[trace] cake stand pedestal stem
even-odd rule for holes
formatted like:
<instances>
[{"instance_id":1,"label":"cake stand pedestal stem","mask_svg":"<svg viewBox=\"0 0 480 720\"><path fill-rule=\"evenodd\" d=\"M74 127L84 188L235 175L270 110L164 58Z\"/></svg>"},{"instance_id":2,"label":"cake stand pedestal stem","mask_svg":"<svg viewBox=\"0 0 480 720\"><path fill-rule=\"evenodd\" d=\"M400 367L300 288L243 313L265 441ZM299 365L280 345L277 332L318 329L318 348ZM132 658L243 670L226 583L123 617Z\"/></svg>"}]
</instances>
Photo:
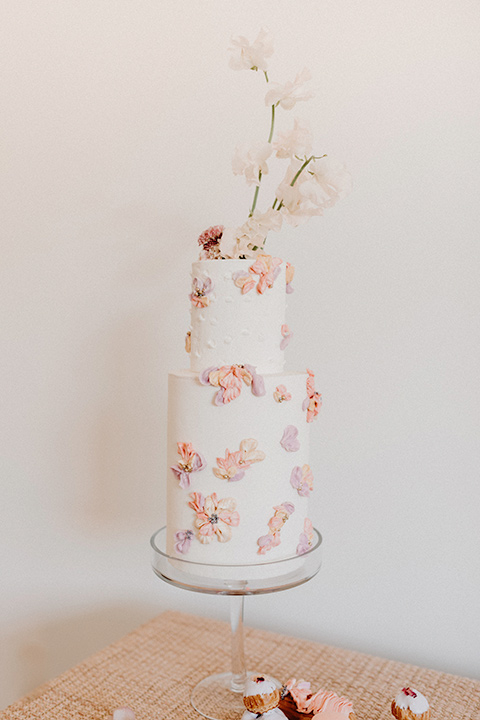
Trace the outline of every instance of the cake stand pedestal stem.
<instances>
[{"instance_id":1,"label":"cake stand pedestal stem","mask_svg":"<svg viewBox=\"0 0 480 720\"><path fill-rule=\"evenodd\" d=\"M167 554L167 532L164 526L151 537L153 571L161 580L176 587L191 591L215 595L230 596L230 633L231 663L229 671L209 676L197 683L191 692L190 703L200 715L209 720L239 720L244 712L243 695L247 676L264 673L264 668L245 668L244 637L244 596L272 593L297 587L313 578L321 567L322 538L318 531L314 529L314 544L305 553L277 561L239 565L213 565L191 562L186 558ZM280 687L282 683L273 677L273 681ZM210 576L209 569L214 571ZM221 638L223 647L223 633Z\"/></svg>"},{"instance_id":2,"label":"cake stand pedestal stem","mask_svg":"<svg viewBox=\"0 0 480 720\"><path fill-rule=\"evenodd\" d=\"M244 647L244 631L243 627L244 613L244 595L239 596L230 596L230 603L231 644L231 661L232 667L231 690L238 693L243 693L246 680L246 673Z\"/></svg>"}]
</instances>

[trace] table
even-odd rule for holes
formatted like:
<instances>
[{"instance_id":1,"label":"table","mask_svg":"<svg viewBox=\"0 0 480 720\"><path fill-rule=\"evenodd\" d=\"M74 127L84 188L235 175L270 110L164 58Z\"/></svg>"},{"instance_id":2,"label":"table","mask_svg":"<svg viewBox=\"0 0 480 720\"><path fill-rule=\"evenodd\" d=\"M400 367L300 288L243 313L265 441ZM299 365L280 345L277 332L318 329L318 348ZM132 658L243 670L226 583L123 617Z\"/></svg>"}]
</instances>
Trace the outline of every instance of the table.
<instances>
[{"instance_id":1,"label":"table","mask_svg":"<svg viewBox=\"0 0 480 720\"><path fill-rule=\"evenodd\" d=\"M221 671L229 664L229 626L225 623L169 610L9 707L0 713L0 720L105 720L111 718L115 707L127 705L136 711L136 720L199 720L199 716L189 705L189 693L194 684L208 674ZM276 676L284 682L290 677L303 678L312 682L312 687L332 690L353 700L357 720L391 720L390 701L405 684L415 687L428 697L432 710L432 720L480 720L480 682L473 680L274 633L245 628L245 646L250 668Z\"/></svg>"}]
</instances>

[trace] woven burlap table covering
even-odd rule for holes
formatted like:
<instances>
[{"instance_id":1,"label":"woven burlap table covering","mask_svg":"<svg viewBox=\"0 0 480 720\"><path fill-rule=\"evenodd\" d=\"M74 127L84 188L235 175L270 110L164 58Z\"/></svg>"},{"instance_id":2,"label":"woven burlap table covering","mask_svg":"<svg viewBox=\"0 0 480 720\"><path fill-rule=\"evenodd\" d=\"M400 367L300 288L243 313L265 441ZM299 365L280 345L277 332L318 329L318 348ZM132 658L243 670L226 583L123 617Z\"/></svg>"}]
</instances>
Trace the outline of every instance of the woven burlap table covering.
<instances>
[{"instance_id":1,"label":"woven burlap table covering","mask_svg":"<svg viewBox=\"0 0 480 720\"><path fill-rule=\"evenodd\" d=\"M189 705L190 689L206 675L228 669L230 648L229 627L226 623L176 612L165 612L116 643L106 648L0 713L0 720L54 719L101 720L111 717L114 709L120 706L129 706L135 711L137 720L170 720L182 718L199 720L200 716ZM420 690L430 700L432 720L480 720L480 682L278 634L245 628L245 647L249 666L259 671L272 674L284 682L290 677L303 678L312 682L313 687L332 690L353 700L357 720L376 720L391 718L390 701L406 683Z\"/></svg>"}]
</instances>

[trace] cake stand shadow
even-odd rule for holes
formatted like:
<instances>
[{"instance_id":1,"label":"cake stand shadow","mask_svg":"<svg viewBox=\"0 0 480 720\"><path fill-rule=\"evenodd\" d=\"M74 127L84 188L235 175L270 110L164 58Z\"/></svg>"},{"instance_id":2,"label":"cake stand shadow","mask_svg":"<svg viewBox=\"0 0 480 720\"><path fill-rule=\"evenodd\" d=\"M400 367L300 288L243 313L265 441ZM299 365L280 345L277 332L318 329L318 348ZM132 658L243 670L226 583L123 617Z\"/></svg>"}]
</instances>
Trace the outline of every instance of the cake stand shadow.
<instances>
[{"instance_id":1,"label":"cake stand shadow","mask_svg":"<svg viewBox=\"0 0 480 720\"><path fill-rule=\"evenodd\" d=\"M151 538L153 569L156 575L165 582L180 588L196 592L230 596L231 652L231 671L209 676L198 683L192 690L190 702L198 713L209 720L239 720L244 710L243 692L247 675L245 661L243 623L245 596L272 593L296 587L312 579L320 570L322 557L322 535L314 529L314 543L307 552L281 560L242 565L214 565L189 561L181 557L169 555L166 550L166 528L162 527Z\"/></svg>"}]
</instances>

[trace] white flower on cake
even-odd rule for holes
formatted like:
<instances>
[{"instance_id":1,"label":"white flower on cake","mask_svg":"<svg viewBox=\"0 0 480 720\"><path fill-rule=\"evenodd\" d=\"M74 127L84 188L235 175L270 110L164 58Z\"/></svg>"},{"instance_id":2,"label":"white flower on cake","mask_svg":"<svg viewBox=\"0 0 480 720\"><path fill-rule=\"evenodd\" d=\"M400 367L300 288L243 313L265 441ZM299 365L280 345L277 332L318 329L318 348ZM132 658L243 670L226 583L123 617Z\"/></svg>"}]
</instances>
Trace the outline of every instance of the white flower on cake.
<instances>
[{"instance_id":1,"label":"white flower on cake","mask_svg":"<svg viewBox=\"0 0 480 720\"><path fill-rule=\"evenodd\" d=\"M292 128L275 133L276 117L278 110L290 111L300 102L309 100L314 94L304 85L312 76L306 68L297 73L294 79L283 83L269 81L266 59L273 54L273 46L269 34L262 29L252 44L243 36L232 38L230 65L235 70L248 69L262 72L268 86L264 101L270 109L270 128L266 141L257 141L248 146L237 147L232 160L233 174L245 176L246 184L256 186L247 221L237 227L214 226L200 236L199 241L202 246L201 259L227 259L250 258L263 252L268 232L280 230L284 218L294 227L311 217L320 215L351 189L351 177L341 163L331 160L324 154L312 154L313 140L311 131L303 121L295 116ZM290 159L290 165L269 206L259 213L257 206L262 179L269 173L269 160L274 152L276 160Z\"/></svg>"},{"instance_id":2,"label":"white flower on cake","mask_svg":"<svg viewBox=\"0 0 480 720\"><path fill-rule=\"evenodd\" d=\"M255 41L251 43L242 35L231 39L232 46L229 50L231 54L229 65L232 69L237 70L247 69L265 71L267 70L267 63L266 59L273 54L273 43L270 34L262 28L259 33Z\"/></svg>"}]
</instances>

